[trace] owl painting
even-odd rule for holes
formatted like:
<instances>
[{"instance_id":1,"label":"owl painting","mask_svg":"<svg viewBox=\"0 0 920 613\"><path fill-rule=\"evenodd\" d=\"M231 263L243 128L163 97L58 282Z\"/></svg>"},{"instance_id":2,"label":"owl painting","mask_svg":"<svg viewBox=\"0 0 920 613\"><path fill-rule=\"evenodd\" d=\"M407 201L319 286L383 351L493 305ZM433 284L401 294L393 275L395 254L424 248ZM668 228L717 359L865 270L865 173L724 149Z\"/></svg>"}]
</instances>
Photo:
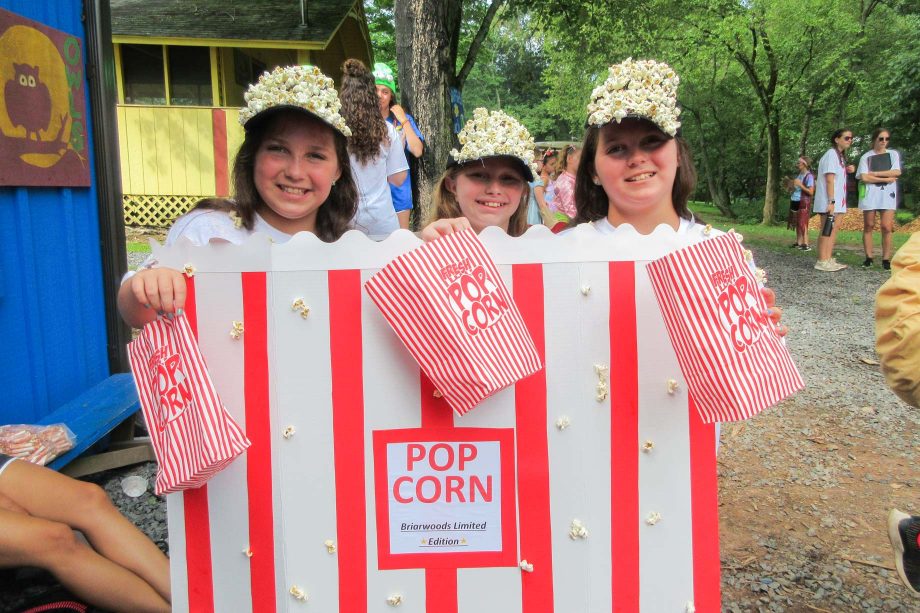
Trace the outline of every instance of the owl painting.
<instances>
[{"instance_id":1,"label":"owl painting","mask_svg":"<svg viewBox=\"0 0 920 613\"><path fill-rule=\"evenodd\" d=\"M41 82L38 67L25 64L13 63L14 75L6 84L4 90L4 95L7 112L13 126L23 126L26 130L27 137L34 141L39 139L38 131L48 127L51 118L52 104L49 90L45 84Z\"/></svg>"}]
</instances>

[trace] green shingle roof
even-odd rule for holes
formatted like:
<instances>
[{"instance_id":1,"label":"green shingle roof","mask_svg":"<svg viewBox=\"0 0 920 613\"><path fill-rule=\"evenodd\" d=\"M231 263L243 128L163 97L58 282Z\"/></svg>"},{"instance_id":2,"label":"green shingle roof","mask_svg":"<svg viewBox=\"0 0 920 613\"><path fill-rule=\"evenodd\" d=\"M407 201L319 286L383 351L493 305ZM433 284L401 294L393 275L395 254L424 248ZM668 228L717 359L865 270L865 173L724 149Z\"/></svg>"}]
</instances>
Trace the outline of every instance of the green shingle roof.
<instances>
[{"instance_id":1,"label":"green shingle roof","mask_svg":"<svg viewBox=\"0 0 920 613\"><path fill-rule=\"evenodd\" d=\"M112 33L116 36L135 36L279 41L306 41L325 42L329 40L357 0L303 0L307 25L301 25L301 0L111 0Z\"/></svg>"}]
</instances>

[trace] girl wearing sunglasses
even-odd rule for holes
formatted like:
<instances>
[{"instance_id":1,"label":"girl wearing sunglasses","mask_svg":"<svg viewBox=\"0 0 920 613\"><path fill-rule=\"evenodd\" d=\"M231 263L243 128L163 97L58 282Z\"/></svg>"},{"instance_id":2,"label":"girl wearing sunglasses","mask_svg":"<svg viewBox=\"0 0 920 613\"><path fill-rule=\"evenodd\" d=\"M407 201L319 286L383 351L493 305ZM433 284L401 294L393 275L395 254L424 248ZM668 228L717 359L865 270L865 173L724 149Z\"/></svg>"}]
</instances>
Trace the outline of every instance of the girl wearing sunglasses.
<instances>
[{"instance_id":1,"label":"girl wearing sunglasses","mask_svg":"<svg viewBox=\"0 0 920 613\"><path fill-rule=\"evenodd\" d=\"M818 259L814 269L825 272L834 272L845 269L847 265L839 263L833 258L833 250L840 218L846 213L846 163L844 155L852 143L852 131L845 129L837 129L831 137L832 146L820 159L815 185L814 212L821 215L821 229L829 222L831 230L827 236L823 231L818 240Z\"/></svg>"},{"instance_id":2,"label":"girl wearing sunglasses","mask_svg":"<svg viewBox=\"0 0 920 613\"><path fill-rule=\"evenodd\" d=\"M863 213L864 222L863 237L864 248L866 257L862 267L869 268L873 262L873 235L877 211L880 217L880 226L882 237L882 267L888 271L893 251L892 246L892 236L897 200L897 178L901 173L901 161L897 151L888 149L890 138L890 132L883 128L877 128L872 135L873 148L862 155L859 161L856 177L865 184L865 196L859 201L859 208Z\"/></svg>"}]
</instances>

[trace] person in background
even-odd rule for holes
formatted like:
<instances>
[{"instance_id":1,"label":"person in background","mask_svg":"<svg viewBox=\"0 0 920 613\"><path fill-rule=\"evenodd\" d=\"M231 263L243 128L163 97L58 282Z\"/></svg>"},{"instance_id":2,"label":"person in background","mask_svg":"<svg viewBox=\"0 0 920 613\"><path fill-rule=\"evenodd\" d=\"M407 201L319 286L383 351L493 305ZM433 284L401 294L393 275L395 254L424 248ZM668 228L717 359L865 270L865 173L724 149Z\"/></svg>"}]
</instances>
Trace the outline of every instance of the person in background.
<instances>
[{"instance_id":1,"label":"person in background","mask_svg":"<svg viewBox=\"0 0 920 613\"><path fill-rule=\"evenodd\" d=\"M358 211L353 221L353 227L372 237L382 239L401 227L394 207L389 185L401 186L408 174L408 164L403 148L403 142L393 126L381 116L379 101L373 75L363 63L356 59L348 59L342 64L343 77L340 95L342 116L351 129L351 136L347 139L352 171L359 191Z\"/></svg>"},{"instance_id":2,"label":"person in background","mask_svg":"<svg viewBox=\"0 0 920 613\"><path fill-rule=\"evenodd\" d=\"M913 407L920 407L920 232L915 232L895 255L891 262L892 277L880 287L876 297L876 347L887 383L900 398ZM920 516L912 516L892 508L888 517L888 532L899 577L915 597L920 597Z\"/></svg>"},{"instance_id":3,"label":"person in background","mask_svg":"<svg viewBox=\"0 0 920 613\"><path fill-rule=\"evenodd\" d=\"M545 198L545 183L543 179L543 171L545 164L542 159L537 164L537 172L532 181L528 182L530 189L530 193L527 211L527 221L528 225L542 225L544 221L550 214L549 208Z\"/></svg>"},{"instance_id":4,"label":"person in background","mask_svg":"<svg viewBox=\"0 0 920 613\"><path fill-rule=\"evenodd\" d=\"M813 250L809 245L808 230L808 224L814 192L814 177L810 169L811 159L803 156L798 159L797 164L799 172L797 176L793 181L793 191L791 197L790 214L796 230L796 242L791 246L804 251Z\"/></svg>"},{"instance_id":5,"label":"person in background","mask_svg":"<svg viewBox=\"0 0 920 613\"><path fill-rule=\"evenodd\" d=\"M828 237L822 233L818 239L818 259L814 267L817 271L834 272L846 269L847 265L838 263L832 255L840 220L846 212L847 202L846 175L847 169L845 153L852 143L852 132L848 129L838 129L831 136L831 146L819 161L814 200L814 212L821 215L821 229L827 223L831 223L831 232ZM833 217L828 221L828 215Z\"/></svg>"},{"instance_id":6,"label":"person in background","mask_svg":"<svg viewBox=\"0 0 920 613\"><path fill-rule=\"evenodd\" d=\"M554 196L552 202L552 208L558 213L565 216L567 222L574 219L577 213L575 202L575 174L578 168L581 155L581 147L571 144L563 148L560 163L561 171L555 182Z\"/></svg>"},{"instance_id":7,"label":"person in background","mask_svg":"<svg viewBox=\"0 0 920 613\"><path fill-rule=\"evenodd\" d=\"M872 149L860 156L856 177L865 184L865 195L859 202L859 208L863 213L863 240L865 255L863 267L868 268L873 264L873 236L877 212L880 217L880 226L882 238L882 264L884 269L890 269L892 253L892 236L898 197L898 188L897 179L901 174L901 160L897 151L888 149L890 138L890 132L883 128L877 128L872 135Z\"/></svg>"},{"instance_id":8,"label":"person in background","mask_svg":"<svg viewBox=\"0 0 920 613\"><path fill-rule=\"evenodd\" d=\"M72 594L90 604L110 611L125 612L169 612L171 599L168 560L160 549L118 511L100 487L65 476L47 468L0 454L0 568L31 566L47 570ZM74 529L83 533L88 545L75 536Z\"/></svg>"},{"instance_id":9,"label":"person in background","mask_svg":"<svg viewBox=\"0 0 920 613\"><path fill-rule=\"evenodd\" d=\"M406 112L396 101L396 89L395 76L391 68L386 64L378 62L374 64L374 76L381 115L396 131L402 141L406 157L410 164L422 156L424 149L424 138L417 126L414 117ZM401 185L390 184L390 191L400 228L408 230L413 200L411 171Z\"/></svg>"}]
</instances>

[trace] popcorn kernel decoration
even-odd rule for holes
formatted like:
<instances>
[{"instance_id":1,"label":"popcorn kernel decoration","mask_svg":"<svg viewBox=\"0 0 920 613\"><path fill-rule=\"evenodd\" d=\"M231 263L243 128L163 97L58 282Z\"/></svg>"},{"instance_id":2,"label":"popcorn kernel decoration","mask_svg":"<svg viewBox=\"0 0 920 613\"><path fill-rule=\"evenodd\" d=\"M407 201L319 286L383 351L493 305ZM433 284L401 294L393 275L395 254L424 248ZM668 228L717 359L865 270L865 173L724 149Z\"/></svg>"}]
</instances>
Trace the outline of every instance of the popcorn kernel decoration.
<instances>
[{"instance_id":1,"label":"popcorn kernel decoration","mask_svg":"<svg viewBox=\"0 0 920 613\"><path fill-rule=\"evenodd\" d=\"M571 419L566 415L562 415L556 420L555 425L558 430L562 431L571 425Z\"/></svg>"},{"instance_id":2,"label":"popcorn kernel decoration","mask_svg":"<svg viewBox=\"0 0 920 613\"><path fill-rule=\"evenodd\" d=\"M580 289L582 295L584 296L588 296L592 288L588 285L583 285Z\"/></svg>"},{"instance_id":3,"label":"popcorn kernel decoration","mask_svg":"<svg viewBox=\"0 0 920 613\"><path fill-rule=\"evenodd\" d=\"M534 567L532 563L529 563L526 559L522 559L519 565L522 571L530 573L534 572Z\"/></svg>"},{"instance_id":4,"label":"popcorn kernel decoration","mask_svg":"<svg viewBox=\"0 0 920 613\"><path fill-rule=\"evenodd\" d=\"M298 298L292 303L291 310L299 313L303 319L307 319L310 309L305 303L303 298Z\"/></svg>"},{"instance_id":5,"label":"popcorn kernel decoration","mask_svg":"<svg viewBox=\"0 0 920 613\"><path fill-rule=\"evenodd\" d=\"M711 224L706 224L705 229L704 227L703 234L706 236L710 236L713 228Z\"/></svg>"},{"instance_id":6,"label":"popcorn kernel decoration","mask_svg":"<svg viewBox=\"0 0 920 613\"><path fill-rule=\"evenodd\" d=\"M248 558L252 558L253 554L252 550L248 547L244 549L243 548L242 553Z\"/></svg>"},{"instance_id":7,"label":"popcorn kernel decoration","mask_svg":"<svg viewBox=\"0 0 920 613\"><path fill-rule=\"evenodd\" d=\"M648 453L650 453L654 448L654 442L651 440L646 440L643 445L642 448L643 452Z\"/></svg>"},{"instance_id":8,"label":"popcorn kernel decoration","mask_svg":"<svg viewBox=\"0 0 920 613\"><path fill-rule=\"evenodd\" d=\"M728 231L729 234L733 235L736 240L740 243L743 242L743 235L737 232L736 232L734 228L730 228Z\"/></svg>"},{"instance_id":9,"label":"popcorn kernel decoration","mask_svg":"<svg viewBox=\"0 0 920 613\"><path fill-rule=\"evenodd\" d=\"M745 261L749 262L753 260L753 254L751 250L745 249L743 252L743 254Z\"/></svg>"},{"instance_id":10,"label":"popcorn kernel decoration","mask_svg":"<svg viewBox=\"0 0 920 613\"><path fill-rule=\"evenodd\" d=\"M330 539L324 540L324 546L326 547L327 551L330 555L335 553L337 549L335 542Z\"/></svg>"},{"instance_id":11,"label":"popcorn kernel decoration","mask_svg":"<svg viewBox=\"0 0 920 613\"><path fill-rule=\"evenodd\" d=\"M227 214L233 222L234 228L239 229L243 227L243 220L241 216L235 211L231 211Z\"/></svg>"},{"instance_id":12,"label":"popcorn kernel decoration","mask_svg":"<svg viewBox=\"0 0 920 613\"><path fill-rule=\"evenodd\" d=\"M646 519L646 523L651 526L656 525L663 518L659 512L652 512L648 514Z\"/></svg>"},{"instance_id":13,"label":"popcorn kernel decoration","mask_svg":"<svg viewBox=\"0 0 920 613\"><path fill-rule=\"evenodd\" d=\"M296 428L292 425L287 425L282 431L282 437L285 439L289 439L293 437L296 432Z\"/></svg>"},{"instance_id":14,"label":"popcorn kernel decoration","mask_svg":"<svg viewBox=\"0 0 920 613\"><path fill-rule=\"evenodd\" d=\"M572 540L585 539L588 537L588 532L586 528L582 522L578 519L573 519L570 528L569 535Z\"/></svg>"},{"instance_id":15,"label":"popcorn kernel decoration","mask_svg":"<svg viewBox=\"0 0 920 613\"><path fill-rule=\"evenodd\" d=\"M307 594L303 589L296 585L292 585L289 591L290 595L295 599L301 602L306 602L309 598Z\"/></svg>"},{"instance_id":16,"label":"popcorn kernel decoration","mask_svg":"<svg viewBox=\"0 0 920 613\"><path fill-rule=\"evenodd\" d=\"M395 594L389 597L388 597L386 601L388 605L394 607L398 606L402 604L403 600L402 596L399 594Z\"/></svg>"},{"instance_id":17,"label":"popcorn kernel decoration","mask_svg":"<svg viewBox=\"0 0 920 613\"><path fill-rule=\"evenodd\" d=\"M243 322L239 321L232 321L232 328L230 334L231 338L235 340L240 340L244 330Z\"/></svg>"},{"instance_id":18,"label":"popcorn kernel decoration","mask_svg":"<svg viewBox=\"0 0 920 613\"><path fill-rule=\"evenodd\" d=\"M756 268L754 274L757 281L761 284L765 284L767 277L765 270L760 268Z\"/></svg>"},{"instance_id":19,"label":"popcorn kernel decoration","mask_svg":"<svg viewBox=\"0 0 920 613\"><path fill-rule=\"evenodd\" d=\"M679 382L672 378L667 380L667 391L669 395L675 395L678 390L679 390L680 386Z\"/></svg>"},{"instance_id":20,"label":"popcorn kernel decoration","mask_svg":"<svg viewBox=\"0 0 920 613\"><path fill-rule=\"evenodd\" d=\"M695 606L693 601L688 601L686 604L685 609L685 613L695 613L696 611Z\"/></svg>"},{"instance_id":21,"label":"popcorn kernel decoration","mask_svg":"<svg viewBox=\"0 0 920 613\"><path fill-rule=\"evenodd\" d=\"M609 391L609 367L601 364L595 364L594 367L595 372L598 378L596 389L596 398L597 402L603 402L608 397Z\"/></svg>"},{"instance_id":22,"label":"popcorn kernel decoration","mask_svg":"<svg viewBox=\"0 0 920 613\"><path fill-rule=\"evenodd\" d=\"M196 271L195 267L190 263L188 263L184 266L183 270L184 274L189 278L194 277L194 275Z\"/></svg>"},{"instance_id":23,"label":"popcorn kernel decoration","mask_svg":"<svg viewBox=\"0 0 920 613\"><path fill-rule=\"evenodd\" d=\"M340 113L341 103L332 79L326 76L316 66L278 66L271 72L265 71L258 79L257 83L250 85L248 90L244 95L245 106L239 110L239 123L245 127L250 120L261 112L277 106L293 106L298 107L316 116L348 138L352 133Z\"/></svg>"},{"instance_id":24,"label":"popcorn kernel decoration","mask_svg":"<svg viewBox=\"0 0 920 613\"><path fill-rule=\"evenodd\" d=\"M618 64L609 67L608 76L604 83L593 90L590 103L587 108L589 125L600 127L614 121L618 123L628 117L643 117L649 119L668 135L675 136L681 124L678 120L681 111L677 106L677 90L679 83L679 76L667 64L651 60L634 60L630 58Z\"/></svg>"},{"instance_id":25,"label":"popcorn kernel decoration","mask_svg":"<svg viewBox=\"0 0 920 613\"><path fill-rule=\"evenodd\" d=\"M486 157L503 155L518 158L535 173L534 154L535 142L528 130L513 117L500 110L490 111L481 107L475 109L472 118L466 122L458 137L461 149L452 149L449 154L455 163L460 164Z\"/></svg>"}]
</instances>

